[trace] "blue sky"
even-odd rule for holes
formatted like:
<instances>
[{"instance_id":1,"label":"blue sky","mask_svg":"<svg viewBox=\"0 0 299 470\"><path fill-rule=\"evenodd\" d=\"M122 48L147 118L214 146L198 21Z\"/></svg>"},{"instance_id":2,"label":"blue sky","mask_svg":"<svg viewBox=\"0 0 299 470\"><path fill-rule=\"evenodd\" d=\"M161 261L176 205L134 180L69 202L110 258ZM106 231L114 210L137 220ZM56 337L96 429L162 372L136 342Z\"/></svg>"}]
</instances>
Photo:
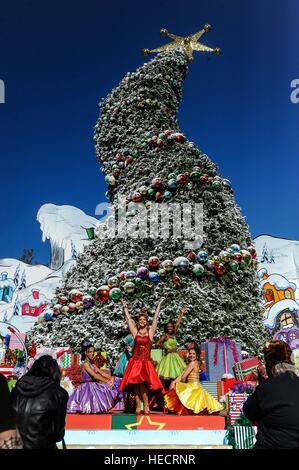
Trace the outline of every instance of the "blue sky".
<instances>
[{"instance_id":1,"label":"blue sky","mask_svg":"<svg viewBox=\"0 0 299 470\"><path fill-rule=\"evenodd\" d=\"M18 257L24 247L33 247L39 260L48 263L49 244L43 244L36 214L41 205L48 202L73 205L93 216L96 204L104 200L105 183L95 156L93 142L93 128L98 117L98 103L120 80L127 71L134 70L144 62L140 49L156 47L166 41L158 35L163 26L175 33L185 35L196 31L206 23L213 24L212 32L204 36L204 42L213 47L221 47L223 54L217 58L197 54L186 81L179 118L181 127L189 139L193 141L218 164L222 173L232 181L237 201L248 221L253 236L263 233L298 239L298 192L299 106L290 102L290 82L299 76L298 40L299 4L297 0L205 0L139 1L135 0L106 2L97 0L79 1L59 0L12 0L2 3L0 14L0 78L6 84L6 104L0 104L1 203L0 210L0 257Z\"/></svg>"}]
</instances>

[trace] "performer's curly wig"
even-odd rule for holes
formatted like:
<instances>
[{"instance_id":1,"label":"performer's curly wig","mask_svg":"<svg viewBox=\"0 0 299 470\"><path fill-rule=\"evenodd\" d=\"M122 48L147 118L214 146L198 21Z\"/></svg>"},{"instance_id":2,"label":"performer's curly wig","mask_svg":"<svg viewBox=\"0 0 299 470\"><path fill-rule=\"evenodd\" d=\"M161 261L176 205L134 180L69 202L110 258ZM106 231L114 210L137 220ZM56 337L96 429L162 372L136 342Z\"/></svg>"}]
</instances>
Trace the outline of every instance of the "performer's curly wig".
<instances>
[{"instance_id":1,"label":"performer's curly wig","mask_svg":"<svg viewBox=\"0 0 299 470\"><path fill-rule=\"evenodd\" d=\"M266 369L268 376L272 376L274 371L275 366L280 363L285 363L289 364L294 365L291 357L292 351L288 344L283 341L279 340L271 340L264 345L263 351L266 367Z\"/></svg>"}]
</instances>

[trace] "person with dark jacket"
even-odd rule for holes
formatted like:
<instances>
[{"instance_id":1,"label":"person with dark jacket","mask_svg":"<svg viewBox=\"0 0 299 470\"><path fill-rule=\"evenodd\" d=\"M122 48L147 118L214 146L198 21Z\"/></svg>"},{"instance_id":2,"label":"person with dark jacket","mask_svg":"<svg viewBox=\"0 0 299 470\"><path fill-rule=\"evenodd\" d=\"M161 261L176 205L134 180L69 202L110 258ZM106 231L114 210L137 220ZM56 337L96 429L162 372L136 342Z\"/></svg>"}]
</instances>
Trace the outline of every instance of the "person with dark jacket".
<instances>
[{"instance_id":1,"label":"person with dark jacket","mask_svg":"<svg viewBox=\"0 0 299 470\"><path fill-rule=\"evenodd\" d=\"M263 350L266 366L267 373L269 378L261 382L254 392L243 405L243 412L248 419L257 423L258 430L256 443L254 449L299 449L299 372L295 367L291 359L292 351L286 342L278 340L272 340L266 344Z\"/></svg>"},{"instance_id":2,"label":"person with dark jacket","mask_svg":"<svg viewBox=\"0 0 299 470\"><path fill-rule=\"evenodd\" d=\"M8 388L7 379L0 373L0 449L17 449L22 448L22 444L18 433L16 427L16 416L12 406L10 393Z\"/></svg>"},{"instance_id":3,"label":"person with dark jacket","mask_svg":"<svg viewBox=\"0 0 299 470\"><path fill-rule=\"evenodd\" d=\"M34 362L30 371L19 380L12 392L12 396L13 406L17 416L17 424L23 443L24 449L53 449L57 448L56 443L63 439L65 431L65 425L66 411L68 396L67 392L60 386L61 374L57 361L50 356L44 355Z\"/></svg>"}]
</instances>

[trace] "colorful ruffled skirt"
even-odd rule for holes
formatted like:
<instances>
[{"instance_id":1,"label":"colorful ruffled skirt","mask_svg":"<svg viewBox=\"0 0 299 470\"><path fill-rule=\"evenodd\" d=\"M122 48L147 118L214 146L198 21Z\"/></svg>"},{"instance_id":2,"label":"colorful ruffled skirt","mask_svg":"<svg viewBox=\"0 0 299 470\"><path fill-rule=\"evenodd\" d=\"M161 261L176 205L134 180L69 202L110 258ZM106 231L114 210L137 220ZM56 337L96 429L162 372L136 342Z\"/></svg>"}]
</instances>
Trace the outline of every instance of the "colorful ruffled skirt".
<instances>
[{"instance_id":1,"label":"colorful ruffled skirt","mask_svg":"<svg viewBox=\"0 0 299 470\"><path fill-rule=\"evenodd\" d=\"M168 392L164 396L165 402L168 409L173 412L180 415L195 414L210 414L218 412L222 410L223 406L216 400L198 383L185 383L181 382L176 384L176 387Z\"/></svg>"},{"instance_id":2,"label":"colorful ruffled skirt","mask_svg":"<svg viewBox=\"0 0 299 470\"><path fill-rule=\"evenodd\" d=\"M164 356L162 358L158 364L156 369L159 376L164 379L175 379L182 374L186 367L185 363L178 353L174 352L172 353L168 353Z\"/></svg>"}]
</instances>

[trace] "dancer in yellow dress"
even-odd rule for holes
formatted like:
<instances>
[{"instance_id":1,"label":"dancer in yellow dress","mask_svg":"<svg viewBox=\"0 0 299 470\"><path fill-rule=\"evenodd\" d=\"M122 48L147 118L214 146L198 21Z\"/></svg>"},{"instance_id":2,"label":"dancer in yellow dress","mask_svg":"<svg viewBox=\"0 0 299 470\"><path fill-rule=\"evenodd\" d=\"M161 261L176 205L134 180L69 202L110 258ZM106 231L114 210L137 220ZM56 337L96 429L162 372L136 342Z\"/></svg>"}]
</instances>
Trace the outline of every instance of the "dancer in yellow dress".
<instances>
[{"instance_id":1,"label":"dancer in yellow dress","mask_svg":"<svg viewBox=\"0 0 299 470\"><path fill-rule=\"evenodd\" d=\"M171 411L180 415L195 414L210 414L219 412L224 409L221 404L216 400L203 388L199 382L200 363L198 357L197 347L192 345L189 350L187 358L189 363L184 372L171 383L170 389L164 396L166 406L170 412Z\"/></svg>"}]
</instances>

